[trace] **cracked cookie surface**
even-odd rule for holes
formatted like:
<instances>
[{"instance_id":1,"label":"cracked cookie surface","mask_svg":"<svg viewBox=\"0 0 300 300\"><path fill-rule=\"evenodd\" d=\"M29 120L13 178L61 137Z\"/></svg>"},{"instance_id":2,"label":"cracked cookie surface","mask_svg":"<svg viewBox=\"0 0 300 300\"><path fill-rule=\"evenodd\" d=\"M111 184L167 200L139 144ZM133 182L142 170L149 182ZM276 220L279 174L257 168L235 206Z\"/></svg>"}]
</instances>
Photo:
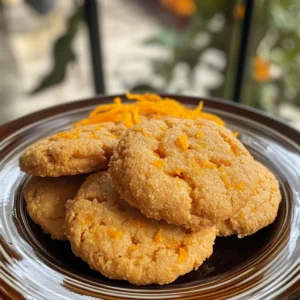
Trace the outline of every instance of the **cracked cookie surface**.
<instances>
[{"instance_id":1,"label":"cracked cookie surface","mask_svg":"<svg viewBox=\"0 0 300 300\"><path fill-rule=\"evenodd\" d=\"M22 171L36 176L49 177L57 177L67 175L74 175L91 172L108 168L108 163L114 149L120 138L125 132L127 128L122 122L119 123L107 122L93 125L80 126L63 132L57 133L49 137L39 141L30 146L20 158L19 164Z\"/></svg>"},{"instance_id":2,"label":"cracked cookie surface","mask_svg":"<svg viewBox=\"0 0 300 300\"><path fill-rule=\"evenodd\" d=\"M65 205L68 200L73 198L86 177L85 175L79 175L77 176L55 178L50 178L32 177L27 183L24 188L24 196L27 206L27 211L32 220L37 224L40 225L44 232L50 234L52 239L65 240L67 239L64 233L65 213Z\"/></svg>"},{"instance_id":3,"label":"cracked cookie surface","mask_svg":"<svg viewBox=\"0 0 300 300\"><path fill-rule=\"evenodd\" d=\"M281 200L281 196L278 182L274 175L264 166L258 162L256 162L257 171L254 175L258 177L259 183L246 205L238 212L234 216L218 225L219 232L218 234L222 236L227 236L236 234L240 238L253 234L264 227L266 227L274 221L277 215L279 206Z\"/></svg>"},{"instance_id":4,"label":"cracked cookie surface","mask_svg":"<svg viewBox=\"0 0 300 300\"><path fill-rule=\"evenodd\" d=\"M188 228L195 228L205 225L212 225L229 218L242 208L247 202L258 184L258 179L254 173L255 162L253 158L240 141L235 138L231 131L212 122L205 120L186 120L170 118L160 120L152 120L135 126L128 130L117 146L111 159L109 171L113 185L124 199L137 208L145 215L150 218L163 219L172 224L183 225Z\"/></svg>"},{"instance_id":5,"label":"cracked cookie surface","mask_svg":"<svg viewBox=\"0 0 300 300\"><path fill-rule=\"evenodd\" d=\"M125 201L120 199L118 192L111 185L107 172L98 172L89 176L79 190L74 200L67 202L66 227L66 232L71 244L73 252L89 264L91 268L99 271L104 275L112 279L126 280L134 284L144 285L149 284L164 284L172 282L179 276L199 267L207 257L211 255L216 234L216 226L204 227L197 231L187 230L182 227L167 224L163 221L159 221L148 219L140 213L140 211L132 207Z\"/></svg>"}]
</instances>

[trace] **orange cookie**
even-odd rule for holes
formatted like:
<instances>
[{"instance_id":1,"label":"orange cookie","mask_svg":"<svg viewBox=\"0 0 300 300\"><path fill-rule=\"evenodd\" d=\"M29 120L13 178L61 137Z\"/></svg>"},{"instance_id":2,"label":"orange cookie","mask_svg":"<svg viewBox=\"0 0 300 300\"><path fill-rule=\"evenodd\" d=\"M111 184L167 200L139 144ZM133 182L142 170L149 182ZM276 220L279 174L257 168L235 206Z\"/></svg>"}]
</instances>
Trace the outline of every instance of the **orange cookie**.
<instances>
[{"instance_id":1,"label":"orange cookie","mask_svg":"<svg viewBox=\"0 0 300 300\"><path fill-rule=\"evenodd\" d=\"M237 234L239 238L253 234L262 228L267 226L273 222L277 216L279 205L281 200L281 196L278 182L273 174L264 166L257 162L257 170L256 175L259 180L259 184L247 203L242 209L229 219L218 225L219 235L226 236Z\"/></svg>"},{"instance_id":2,"label":"orange cookie","mask_svg":"<svg viewBox=\"0 0 300 300\"><path fill-rule=\"evenodd\" d=\"M24 196L27 206L27 210L30 217L36 224L40 225L44 232L50 234L52 239L64 240L67 239L64 232L65 214L65 205L68 200L73 198L86 177L87 176L81 175L79 176L74 176L55 178L50 178L32 177L25 186L24 191Z\"/></svg>"},{"instance_id":3,"label":"orange cookie","mask_svg":"<svg viewBox=\"0 0 300 300\"><path fill-rule=\"evenodd\" d=\"M78 127L73 129L55 134L47 138L37 142L28 148L20 158L20 167L22 171L36 176L49 177L57 177L67 175L75 175L84 173L88 173L99 170L106 169L111 155L120 138L125 132L127 128L122 122L118 123L108 122L95 125L90 125Z\"/></svg>"},{"instance_id":4,"label":"orange cookie","mask_svg":"<svg viewBox=\"0 0 300 300\"><path fill-rule=\"evenodd\" d=\"M88 263L92 269L99 271L104 275L112 279L126 280L134 284L142 285L151 284L164 284L172 282L179 276L199 267L207 257L211 256L216 235L215 226L201 228L197 231L186 230L182 227L166 224L165 222L148 219L137 210L121 200L117 191L112 188L107 172L99 172L89 176L79 190L75 199L67 202L66 227L66 232L74 253Z\"/></svg>"},{"instance_id":5,"label":"orange cookie","mask_svg":"<svg viewBox=\"0 0 300 300\"><path fill-rule=\"evenodd\" d=\"M245 206L249 198L260 183L256 175L255 161L240 141L235 138L231 131L212 122L200 119L194 121L170 118L160 120L152 120L135 126L128 130L118 143L110 162L110 172L112 184L118 191L123 198L149 218L162 219L171 224L182 225L186 227L195 229L204 225L212 225L228 219Z\"/></svg>"}]
</instances>

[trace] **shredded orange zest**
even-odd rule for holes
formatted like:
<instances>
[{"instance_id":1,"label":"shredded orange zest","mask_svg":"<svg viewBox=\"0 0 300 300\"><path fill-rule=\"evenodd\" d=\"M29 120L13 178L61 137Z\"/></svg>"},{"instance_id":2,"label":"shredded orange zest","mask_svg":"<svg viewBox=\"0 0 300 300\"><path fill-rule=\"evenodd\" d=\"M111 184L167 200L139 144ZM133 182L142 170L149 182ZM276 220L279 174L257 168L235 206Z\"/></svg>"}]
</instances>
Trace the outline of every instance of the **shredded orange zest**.
<instances>
[{"instance_id":1,"label":"shredded orange zest","mask_svg":"<svg viewBox=\"0 0 300 300\"><path fill-rule=\"evenodd\" d=\"M183 173L181 169L175 169L174 171L177 176L182 176L182 172Z\"/></svg>"},{"instance_id":2,"label":"shredded orange zest","mask_svg":"<svg viewBox=\"0 0 300 300\"><path fill-rule=\"evenodd\" d=\"M97 225L99 226L92 226L90 231L92 231L90 232L94 235L95 239L100 239L102 234L101 225Z\"/></svg>"},{"instance_id":3,"label":"shredded orange zest","mask_svg":"<svg viewBox=\"0 0 300 300\"><path fill-rule=\"evenodd\" d=\"M143 136L148 137L152 139L153 139L153 137L147 133L146 133L144 129L139 127L137 127L136 126L135 131L141 132Z\"/></svg>"},{"instance_id":4,"label":"shredded orange zest","mask_svg":"<svg viewBox=\"0 0 300 300\"><path fill-rule=\"evenodd\" d=\"M179 248L180 245L179 242L170 242L172 243L167 243L167 248L171 249L175 249L175 250Z\"/></svg>"},{"instance_id":5,"label":"shredded orange zest","mask_svg":"<svg viewBox=\"0 0 300 300\"><path fill-rule=\"evenodd\" d=\"M76 132L64 131L56 134L52 139L54 139L54 140L58 138L71 139L78 139L80 134L80 129L77 128L75 131Z\"/></svg>"},{"instance_id":6,"label":"shredded orange zest","mask_svg":"<svg viewBox=\"0 0 300 300\"><path fill-rule=\"evenodd\" d=\"M252 209L251 208L251 213L253 213L257 211L257 207L256 207Z\"/></svg>"},{"instance_id":7,"label":"shredded orange zest","mask_svg":"<svg viewBox=\"0 0 300 300\"><path fill-rule=\"evenodd\" d=\"M243 211L241 211L238 215L238 219L244 219L245 216Z\"/></svg>"},{"instance_id":8,"label":"shredded orange zest","mask_svg":"<svg viewBox=\"0 0 300 300\"><path fill-rule=\"evenodd\" d=\"M171 117L195 120L199 118L215 121L219 125L224 126L225 124L223 120L217 116L209 113L203 112L203 102L202 100L194 110L186 107L174 99L168 98L163 98L158 95L152 94L132 94L128 93L126 96L128 100L134 100L137 102L131 103L123 103L120 98L115 98L113 103L98 106L91 112L88 118L81 120L74 124L74 126L81 125L96 124L104 122L123 122L128 128L134 125L141 123L140 116L147 116L153 118L162 118L167 116Z\"/></svg>"},{"instance_id":9,"label":"shredded orange zest","mask_svg":"<svg viewBox=\"0 0 300 300\"><path fill-rule=\"evenodd\" d=\"M272 187L271 188L272 193L273 192L277 190L277 188L278 187L274 186Z\"/></svg>"},{"instance_id":10,"label":"shredded orange zest","mask_svg":"<svg viewBox=\"0 0 300 300\"><path fill-rule=\"evenodd\" d=\"M126 112L124 118L123 123L124 121L125 126L129 128L133 126L134 124L132 119L132 115L128 112Z\"/></svg>"},{"instance_id":11,"label":"shredded orange zest","mask_svg":"<svg viewBox=\"0 0 300 300\"><path fill-rule=\"evenodd\" d=\"M132 115L132 119L134 124L139 124L141 123L138 112L139 112L139 108L138 107L134 109L133 108Z\"/></svg>"},{"instance_id":12,"label":"shredded orange zest","mask_svg":"<svg viewBox=\"0 0 300 300\"><path fill-rule=\"evenodd\" d=\"M154 241L157 243L161 243L163 240L162 229L159 229L159 230L154 237Z\"/></svg>"},{"instance_id":13,"label":"shredded orange zest","mask_svg":"<svg viewBox=\"0 0 300 300\"><path fill-rule=\"evenodd\" d=\"M186 134L181 134L183 135L180 135L176 141L175 140L175 144L181 149L184 150L184 151L188 149L188 143L187 145L188 138Z\"/></svg>"},{"instance_id":14,"label":"shredded orange zest","mask_svg":"<svg viewBox=\"0 0 300 300\"><path fill-rule=\"evenodd\" d=\"M239 134L238 132L234 132L233 135L236 139L237 138Z\"/></svg>"},{"instance_id":15,"label":"shredded orange zest","mask_svg":"<svg viewBox=\"0 0 300 300\"><path fill-rule=\"evenodd\" d=\"M96 136L95 132L90 132L89 136L87 136L91 139L97 139L97 134Z\"/></svg>"},{"instance_id":16,"label":"shredded orange zest","mask_svg":"<svg viewBox=\"0 0 300 300\"><path fill-rule=\"evenodd\" d=\"M228 143L230 147L233 154L235 155L239 155L241 151L238 146L234 144L234 141L225 135L222 135L222 137L224 140L224 141Z\"/></svg>"},{"instance_id":17,"label":"shredded orange zest","mask_svg":"<svg viewBox=\"0 0 300 300\"><path fill-rule=\"evenodd\" d=\"M199 138L204 136L204 133L201 131L196 134L196 138Z\"/></svg>"},{"instance_id":18,"label":"shredded orange zest","mask_svg":"<svg viewBox=\"0 0 300 300\"><path fill-rule=\"evenodd\" d=\"M197 143L196 150L202 149L206 148L207 145L203 143Z\"/></svg>"},{"instance_id":19,"label":"shredded orange zest","mask_svg":"<svg viewBox=\"0 0 300 300\"><path fill-rule=\"evenodd\" d=\"M228 178L226 174L223 173L219 176L221 176L221 180L222 180L224 184L227 189L231 187L231 185L229 181L228 182Z\"/></svg>"},{"instance_id":20,"label":"shredded orange zest","mask_svg":"<svg viewBox=\"0 0 300 300\"><path fill-rule=\"evenodd\" d=\"M104 127L100 125L97 125L93 128L96 130L99 130Z\"/></svg>"},{"instance_id":21,"label":"shredded orange zest","mask_svg":"<svg viewBox=\"0 0 300 300\"><path fill-rule=\"evenodd\" d=\"M118 139L121 137L119 136L118 136L111 134L106 135L111 138Z\"/></svg>"},{"instance_id":22,"label":"shredded orange zest","mask_svg":"<svg viewBox=\"0 0 300 300\"><path fill-rule=\"evenodd\" d=\"M201 172L197 163L194 158L192 161L191 159L191 164L192 166L195 170L197 175L201 175Z\"/></svg>"},{"instance_id":23,"label":"shredded orange zest","mask_svg":"<svg viewBox=\"0 0 300 300\"><path fill-rule=\"evenodd\" d=\"M186 247L182 246L179 249L178 263L179 261L180 263L185 261L187 259L188 253L186 249Z\"/></svg>"},{"instance_id":24,"label":"shredded orange zest","mask_svg":"<svg viewBox=\"0 0 300 300\"><path fill-rule=\"evenodd\" d=\"M165 163L163 160L159 159L160 160L156 160L151 163L156 167L160 169L163 168L163 167Z\"/></svg>"},{"instance_id":25,"label":"shredded orange zest","mask_svg":"<svg viewBox=\"0 0 300 300\"><path fill-rule=\"evenodd\" d=\"M241 181L237 183L235 187L236 190L240 190L243 191L246 187L246 183L242 181Z\"/></svg>"},{"instance_id":26,"label":"shredded orange zest","mask_svg":"<svg viewBox=\"0 0 300 300\"><path fill-rule=\"evenodd\" d=\"M90 223L91 223L91 222L93 218L92 216L88 214L89 215L84 216L81 221L82 226L83 225L86 225Z\"/></svg>"},{"instance_id":27,"label":"shredded orange zest","mask_svg":"<svg viewBox=\"0 0 300 300\"><path fill-rule=\"evenodd\" d=\"M214 164L206 160L199 158L198 159L199 163L202 168L213 169L217 168L218 167Z\"/></svg>"},{"instance_id":28,"label":"shredded orange zest","mask_svg":"<svg viewBox=\"0 0 300 300\"><path fill-rule=\"evenodd\" d=\"M131 252L135 251L138 247L138 246L134 244L129 247L129 251Z\"/></svg>"},{"instance_id":29,"label":"shredded orange zest","mask_svg":"<svg viewBox=\"0 0 300 300\"><path fill-rule=\"evenodd\" d=\"M220 176L222 181L224 185L227 189L231 188L231 183L228 179L228 177L225 170L225 168L223 165L219 168L220 174Z\"/></svg>"},{"instance_id":30,"label":"shredded orange zest","mask_svg":"<svg viewBox=\"0 0 300 300\"><path fill-rule=\"evenodd\" d=\"M110 236L111 237L115 239L121 238L122 236L122 232L111 228L108 228L108 233Z\"/></svg>"}]
</instances>

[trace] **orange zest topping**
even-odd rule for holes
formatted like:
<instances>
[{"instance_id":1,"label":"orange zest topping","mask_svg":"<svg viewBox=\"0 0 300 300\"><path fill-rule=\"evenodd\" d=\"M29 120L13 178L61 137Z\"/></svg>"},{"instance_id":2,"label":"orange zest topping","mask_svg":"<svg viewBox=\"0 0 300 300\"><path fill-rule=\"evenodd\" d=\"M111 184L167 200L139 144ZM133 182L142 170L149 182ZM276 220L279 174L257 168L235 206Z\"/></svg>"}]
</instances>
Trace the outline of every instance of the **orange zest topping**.
<instances>
[{"instance_id":1,"label":"orange zest topping","mask_svg":"<svg viewBox=\"0 0 300 300\"><path fill-rule=\"evenodd\" d=\"M131 253L132 252L136 250L137 250L138 246L135 244L131 245L128 249Z\"/></svg>"},{"instance_id":2,"label":"orange zest topping","mask_svg":"<svg viewBox=\"0 0 300 300\"><path fill-rule=\"evenodd\" d=\"M163 240L162 229L159 229L159 230L154 237L154 241L157 243L161 243Z\"/></svg>"},{"instance_id":3,"label":"orange zest topping","mask_svg":"<svg viewBox=\"0 0 300 300\"><path fill-rule=\"evenodd\" d=\"M88 214L89 215L85 215L82 219L81 221L82 225L86 225L90 223L91 223L92 219L93 219L92 215Z\"/></svg>"},{"instance_id":4,"label":"orange zest topping","mask_svg":"<svg viewBox=\"0 0 300 300\"><path fill-rule=\"evenodd\" d=\"M114 139L119 139L120 137L112 134L108 134L107 136Z\"/></svg>"},{"instance_id":5,"label":"orange zest topping","mask_svg":"<svg viewBox=\"0 0 300 300\"><path fill-rule=\"evenodd\" d=\"M204 134L202 131L200 131L196 134L196 138L199 138L205 135Z\"/></svg>"},{"instance_id":6,"label":"orange zest topping","mask_svg":"<svg viewBox=\"0 0 300 300\"><path fill-rule=\"evenodd\" d=\"M188 255L188 254L187 250L185 246L181 246L179 249L178 263L179 261L180 263L185 261L187 259Z\"/></svg>"},{"instance_id":7,"label":"orange zest topping","mask_svg":"<svg viewBox=\"0 0 300 300\"><path fill-rule=\"evenodd\" d=\"M191 159L191 164L193 168L194 169L195 169L197 175L201 175L201 172L197 163L194 158L192 161Z\"/></svg>"},{"instance_id":8,"label":"orange zest topping","mask_svg":"<svg viewBox=\"0 0 300 300\"><path fill-rule=\"evenodd\" d=\"M58 139L56 138L71 139L78 139L80 134L80 129L78 128L74 131L75 130L69 131L65 131L58 133L54 136L53 137L54 140Z\"/></svg>"},{"instance_id":9,"label":"orange zest topping","mask_svg":"<svg viewBox=\"0 0 300 300\"><path fill-rule=\"evenodd\" d=\"M104 127L100 125L96 125L94 128L95 130L99 130L103 128Z\"/></svg>"},{"instance_id":10,"label":"orange zest topping","mask_svg":"<svg viewBox=\"0 0 300 300\"><path fill-rule=\"evenodd\" d=\"M147 133L146 133L144 129L140 127L136 127L135 130L135 131L140 132L141 132L142 135L146 137L152 138L153 140L153 137Z\"/></svg>"},{"instance_id":11,"label":"orange zest topping","mask_svg":"<svg viewBox=\"0 0 300 300\"><path fill-rule=\"evenodd\" d=\"M174 171L175 175L179 176L179 177L183 175L183 173L181 169L175 169Z\"/></svg>"},{"instance_id":12,"label":"orange zest topping","mask_svg":"<svg viewBox=\"0 0 300 300\"><path fill-rule=\"evenodd\" d=\"M124 116L123 122L125 125L125 126L129 128L133 126L134 124L132 119L132 115L128 112L126 112Z\"/></svg>"},{"instance_id":13,"label":"orange zest topping","mask_svg":"<svg viewBox=\"0 0 300 300\"><path fill-rule=\"evenodd\" d=\"M238 219L244 219L245 215L243 211L241 211L238 215Z\"/></svg>"},{"instance_id":14,"label":"orange zest topping","mask_svg":"<svg viewBox=\"0 0 300 300\"><path fill-rule=\"evenodd\" d=\"M251 209L251 213L257 212L258 208L256 207L255 207Z\"/></svg>"},{"instance_id":15,"label":"orange zest topping","mask_svg":"<svg viewBox=\"0 0 300 300\"><path fill-rule=\"evenodd\" d=\"M188 143L187 145L188 138L186 134L182 134L182 136L181 134L175 142L176 146L177 146L181 149L184 150L184 151L188 149Z\"/></svg>"},{"instance_id":16,"label":"orange zest topping","mask_svg":"<svg viewBox=\"0 0 300 300\"><path fill-rule=\"evenodd\" d=\"M202 143L197 143L196 147L195 148L196 150L200 150L205 148L208 146L206 144Z\"/></svg>"},{"instance_id":17,"label":"orange zest topping","mask_svg":"<svg viewBox=\"0 0 300 300\"><path fill-rule=\"evenodd\" d=\"M228 178L227 174L225 170L225 167L222 165L219 169L220 173L220 177L224 185L227 189L230 188L231 188L231 183L229 179Z\"/></svg>"},{"instance_id":18,"label":"orange zest topping","mask_svg":"<svg viewBox=\"0 0 300 300\"><path fill-rule=\"evenodd\" d=\"M198 159L199 163L202 168L213 169L217 168L218 167L214 164L206 160L199 158Z\"/></svg>"},{"instance_id":19,"label":"orange zest topping","mask_svg":"<svg viewBox=\"0 0 300 300\"><path fill-rule=\"evenodd\" d=\"M163 98L158 95L152 94L132 94L128 93L126 96L128 100L135 100L135 103L123 103L120 98L115 98L113 103L98 106L91 112L88 118L81 120L74 124L74 126L81 125L95 124L105 122L123 122L128 127L141 123L140 116L147 116L153 118L162 118L167 116L171 117L189 119L194 120L200 118L214 121L218 124L222 126L225 124L223 120L217 116L209 113L203 112L203 101L200 102L197 108L191 109L186 107L174 99L168 98Z\"/></svg>"},{"instance_id":20,"label":"orange zest topping","mask_svg":"<svg viewBox=\"0 0 300 300\"><path fill-rule=\"evenodd\" d=\"M226 174L222 173L221 175L221 179L223 182L226 188L230 188L231 187L231 183L230 183Z\"/></svg>"},{"instance_id":21,"label":"orange zest topping","mask_svg":"<svg viewBox=\"0 0 300 300\"><path fill-rule=\"evenodd\" d=\"M121 231L110 228L108 228L108 232L109 236L115 239L118 239L122 237L122 233Z\"/></svg>"},{"instance_id":22,"label":"orange zest topping","mask_svg":"<svg viewBox=\"0 0 300 300\"><path fill-rule=\"evenodd\" d=\"M241 152L240 148L235 144L233 140L226 135L225 135L221 133L220 134L225 142L228 143L234 155L238 156Z\"/></svg>"},{"instance_id":23,"label":"orange zest topping","mask_svg":"<svg viewBox=\"0 0 300 300\"><path fill-rule=\"evenodd\" d=\"M235 187L236 190L240 190L243 191L246 187L246 183L242 181L241 181L237 183Z\"/></svg>"},{"instance_id":24,"label":"orange zest topping","mask_svg":"<svg viewBox=\"0 0 300 300\"><path fill-rule=\"evenodd\" d=\"M163 160L159 159L160 160L156 160L152 162L152 166L153 165L158 168L160 169L163 168L163 167L165 163Z\"/></svg>"},{"instance_id":25,"label":"orange zest topping","mask_svg":"<svg viewBox=\"0 0 300 300\"><path fill-rule=\"evenodd\" d=\"M88 137L91 139L97 139L95 140L100 139L100 135L99 137L95 132L90 132Z\"/></svg>"}]
</instances>

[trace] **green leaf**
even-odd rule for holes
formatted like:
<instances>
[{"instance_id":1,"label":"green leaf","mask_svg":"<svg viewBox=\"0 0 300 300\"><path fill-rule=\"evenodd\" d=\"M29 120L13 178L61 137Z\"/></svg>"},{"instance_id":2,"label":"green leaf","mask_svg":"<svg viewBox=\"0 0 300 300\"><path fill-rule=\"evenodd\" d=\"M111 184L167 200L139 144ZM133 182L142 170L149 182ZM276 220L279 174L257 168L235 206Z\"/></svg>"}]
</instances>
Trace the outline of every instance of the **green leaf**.
<instances>
[{"instance_id":1,"label":"green leaf","mask_svg":"<svg viewBox=\"0 0 300 300\"><path fill-rule=\"evenodd\" d=\"M68 65L76 59L76 55L72 48L72 43L78 31L78 29L83 17L83 7L79 6L72 16L68 19L65 33L56 40L53 47L52 52L53 60L53 64L52 68L49 73L45 75L42 79L37 85L30 93L31 95L39 92L45 89L55 85L61 82L65 79Z\"/></svg>"},{"instance_id":2,"label":"green leaf","mask_svg":"<svg viewBox=\"0 0 300 300\"><path fill-rule=\"evenodd\" d=\"M160 31L154 36L150 38L145 40L143 43L145 45L157 45L168 48L172 48L177 46L180 43L181 39L181 35L177 33L174 29L170 28L165 28Z\"/></svg>"}]
</instances>

